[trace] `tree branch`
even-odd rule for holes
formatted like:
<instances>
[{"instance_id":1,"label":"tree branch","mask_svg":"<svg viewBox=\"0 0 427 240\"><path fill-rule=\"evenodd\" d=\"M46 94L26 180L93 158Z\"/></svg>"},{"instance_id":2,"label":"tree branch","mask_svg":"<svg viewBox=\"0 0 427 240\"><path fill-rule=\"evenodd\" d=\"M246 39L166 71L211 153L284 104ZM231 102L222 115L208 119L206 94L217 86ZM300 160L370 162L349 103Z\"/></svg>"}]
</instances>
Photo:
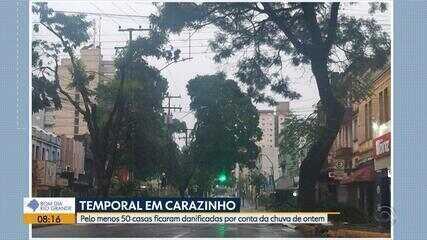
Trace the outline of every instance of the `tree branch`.
<instances>
[{"instance_id":1,"label":"tree branch","mask_svg":"<svg viewBox=\"0 0 427 240\"><path fill-rule=\"evenodd\" d=\"M329 52L332 46L336 39L336 34L338 26L338 12L340 5L340 3L338 2L333 2L331 8L331 13L328 25L328 31L327 38L325 42L326 48L328 52Z\"/></svg>"},{"instance_id":2,"label":"tree branch","mask_svg":"<svg viewBox=\"0 0 427 240\"><path fill-rule=\"evenodd\" d=\"M64 90L60 84L59 79L58 69L59 67L58 58L56 57L54 58L55 64L55 69L50 68L52 67L47 66L44 68L51 70L54 74L54 81L55 85L60 92L60 93L64 95L67 99L82 115L86 117L86 116L88 113L80 107L80 104L76 101L73 98L68 92Z\"/></svg>"},{"instance_id":3,"label":"tree branch","mask_svg":"<svg viewBox=\"0 0 427 240\"><path fill-rule=\"evenodd\" d=\"M318 24L316 15L315 6L316 3L302 3L302 7L304 16L304 19L308 27L312 42L315 48L323 46L323 40L322 42L321 32Z\"/></svg>"},{"instance_id":4,"label":"tree branch","mask_svg":"<svg viewBox=\"0 0 427 240\"><path fill-rule=\"evenodd\" d=\"M266 13L273 22L275 22L278 28L283 31L283 32L290 41L292 44L300 53L308 56L309 55L309 51L307 50L307 46L302 42L291 32L290 27L285 23L285 19L280 17L276 15L270 3L267 3L263 2L262 4L264 8L264 10L260 9L262 11Z\"/></svg>"},{"instance_id":5,"label":"tree branch","mask_svg":"<svg viewBox=\"0 0 427 240\"><path fill-rule=\"evenodd\" d=\"M45 28L57 37L61 42L64 47L64 51L69 55L71 63L72 63L73 71L75 71L77 66L77 61L75 57L74 53L68 42L49 25L43 22L40 22ZM91 112L91 108L89 107L93 105L93 104L90 100L88 91L84 88L76 88L80 93L83 99L84 107L85 105L85 110L86 114L84 115L87 120L89 120L89 116ZM56 65L58 65L58 61L56 57L55 62L56 60Z\"/></svg>"}]
</instances>

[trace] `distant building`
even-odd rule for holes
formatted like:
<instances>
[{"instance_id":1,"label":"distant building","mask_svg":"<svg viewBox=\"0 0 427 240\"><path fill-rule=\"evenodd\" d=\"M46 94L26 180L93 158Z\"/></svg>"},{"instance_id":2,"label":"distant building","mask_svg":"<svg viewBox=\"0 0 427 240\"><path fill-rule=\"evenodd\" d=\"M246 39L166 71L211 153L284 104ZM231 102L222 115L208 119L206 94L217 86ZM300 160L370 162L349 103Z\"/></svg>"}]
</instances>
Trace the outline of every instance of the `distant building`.
<instances>
[{"instance_id":1,"label":"distant building","mask_svg":"<svg viewBox=\"0 0 427 240\"><path fill-rule=\"evenodd\" d=\"M53 132L54 128L55 121L54 110L53 108L45 108L47 109L42 109L37 112L32 114L32 126L37 127L44 130L49 132Z\"/></svg>"},{"instance_id":2,"label":"distant building","mask_svg":"<svg viewBox=\"0 0 427 240\"><path fill-rule=\"evenodd\" d=\"M82 143L64 135L60 136L62 142L61 151L62 151L62 155L60 163L61 169L73 173L74 179L78 179L79 175L84 173L84 168L85 150Z\"/></svg>"},{"instance_id":3,"label":"distant building","mask_svg":"<svg viewBox=\"0 0 427 240\"><path fill-rule=\"evenodd\" d=\"M67 178L69 183L68 185L72 191L74 196L81 197L89 195L89 189L92 185L89 177L86 172L86 153L85 142L81 141L78 137L74 138L68 137L65 135L61 135L60 137L62 141L62 148L61 146L62 155L60 163L61 169L61 175Z\"/></svg>"},{"instance_id":4,"label":"distant building","mask_svg":"<svg viewBox=\"0 0 427 240\"><path fill-rule=\"evenodd\" d=\"M257 143L261 150L259 158L258 166L260 169L262 174L266 176L269 181L269 185L272 186L272 177L276 182L282 175L282 171L280 166L279 157L279 148L280 138L279 136L284 122L286 117L289 113L289 102L281 102L277 105L275 110L259 110L259 127L262 131L262 139Z\"/></svg>"},{"instance_id":5,"label":"distant building","mask_svg":"<svg viewBox=\"0 0 427 240\"><path fill-rule=\"evenodd\" d=\"M82 48L80 51L80 58L85 67L88 74L94 74L94 79L89 84L89 89L95 89L100 84L113 78L115 73L113 61L106 61L102 59L101 49L97 47L92 47L90 48ZM82 116L69 101L65 100L62 103L62 108L55 112L55 121L54 132L59 135L65 135L69 137L76 135L80 135L88 133L87 125ZM71 76L70 69L72 65L70 59L61 59L61 64L59 68L59 76L62 87L68 91L75 101L81 102L81 96L75 89L71 89L68 87L71 82ZM60 93L61 99L65 99L67 98Z\"/></svg>"},{"instance_id":6,"label":"distant building","mask_svg":"<svg viewBox=\"0 0 427 240\"><path fill-rule=\"evenodd\" d=\"M58 176L59 170L59 164L61 153L61 139L54 134L37 127L33 127L32 130L32 195L40 197L57 196L59 195L59 191L58 187L65 185L64 181Z\"/></svg>"}]
</instances>

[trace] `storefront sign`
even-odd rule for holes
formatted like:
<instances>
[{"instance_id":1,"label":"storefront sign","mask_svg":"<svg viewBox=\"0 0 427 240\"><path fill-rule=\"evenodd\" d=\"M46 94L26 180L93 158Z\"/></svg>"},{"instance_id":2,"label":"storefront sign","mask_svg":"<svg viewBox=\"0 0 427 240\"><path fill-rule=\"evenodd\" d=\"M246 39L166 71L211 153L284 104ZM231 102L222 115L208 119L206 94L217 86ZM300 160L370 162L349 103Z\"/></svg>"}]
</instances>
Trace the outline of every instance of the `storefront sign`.
<instances>
[{"instance_id":1,"label":"storefront sign","mask_svg":"<svg viewBox=\"0 0 427 240\"><path fill-rule=\"evenodd\" d=\"M391 149L391 134L389 133L387 133L383 135L374 139L373 143L374 145L374 158L377 159L386 156L390 155Z\"/></svg>"}]
</instances>

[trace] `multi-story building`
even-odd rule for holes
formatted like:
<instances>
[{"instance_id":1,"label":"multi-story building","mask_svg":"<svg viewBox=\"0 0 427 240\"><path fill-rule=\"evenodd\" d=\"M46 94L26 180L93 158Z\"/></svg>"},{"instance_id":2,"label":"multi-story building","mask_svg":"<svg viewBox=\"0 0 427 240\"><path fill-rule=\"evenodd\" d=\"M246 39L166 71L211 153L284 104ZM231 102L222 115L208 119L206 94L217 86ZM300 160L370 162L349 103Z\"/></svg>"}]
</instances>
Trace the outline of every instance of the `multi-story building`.
<instances>
[{"instance_id":1,"label":"multi-story building","mask_svg":"<svg viewBox=\"0 0 427 240\"><path fill-rule=\"evenodd\" d=\"M62 154L60 164L61 169L71 173L72 171L74 179L78 179L79 175L84 174L84 168L85 150L82 143L64 135L60 136L62 143L61 150Z\"/></svg>"},{"instance_id":2,"label":"multi-story building","mask_svg":"<svg viewBox=\"0 0 427 240\"><path fill-rule=\"evenodd\" d=\"M345 185L340 185L339 182L341 180L351 172L352 164L352 158L353 154L352 149L353 142L352 141L352 107L345 108L343 122L331 148L327 160L322 167L319 179L316 186L317 192L316 197L319 202L326 201L347 202L348 194L349 194Z\"/></svg>"},{"instance_id":3,"label":"multi-story building","mask_svg":"<svg viewBox=\"0 0 427 240\"><path fill-rule=\"evenodd\" d=\"M289 113L289 102L281 102L277 105L275 110L259 110L259 127L262 131L262 139L258 142L258 146L262 149L259 156L259 166L261 173L265 175L269 180L271 186L273 186L273 180L276 181L282 176L282 171L280 166L279 157L279 146L280 136L281 127L286 117Z\"/></svg>"},{"instance_id":4,"label":"multi-story building","mask_svg":"<svg viewBox=\"0 0 427 240\"><path fill-rule=\"evenodd\" d=\"M33 196L43 197L44 196L59 196L59 191L58 186L62 186L66 183L58 175L58 171L61 153L61 139L54 134L37 127L32 127L32 192Z\"/></svg>"},{"instance_id":5,"label":"multi-story building","mask_svg":"<svg viewBox=\"0 0 427 240\"><path fill-rule=\"evenodd\" d=\"M60 136L62 142L61 153L62 151L60 165L61 175L68 179L68 186L70 190L72 190L74 196L87 196L90 184L88 177L85 171L85 167L86 155L85 157L86 150L83 142L79 141L74 138L68 137L65 134Z\"/></svg>"},{"instance_id":6,"label":"multi-story building","mask_svg":"<svg viewBox=\"0 0 427 240\"><path fill-rule=\"evenodd\" d=\"M390 65L382 70L373 74L373 88L372 95L365 100L352 104L352 109L345 114L343 123L330 152L330 157L328 161L329 181L327 195L331 196L327 200L333 200L355 206L363 210L369 215L373 215L378 208L384 206L390 206L390 173L391 161L390 157L391 147L391 125L390 102L391 84Z\"/></svg>"},{"instance_id":7,"label":"multi-story building","mask_svg":"<svg viewBox=\"0 0 427 240\"><path fill-rule=\"evenodd\" d=\"M377 103L378 109L375 111L373 127L373 149L374 167L376 175L375 184L375 207L378 212L383 206L387 210L389 209L391 201L391 122L391 103L390 99L391 93L391 81L390 66L384 71L382 72L376 80L375 83L374 96L378 99Z\"/></svg>"},{"instance_id":8,"label":"multi-story building","mask_svg":"<svg viewBox=\"0 0 427 240\"><path fill-rule=\"evenodd\" d=\"M80 58L88 74L92 74L94 77L89 83L89 89L95 89L100 84L113 78L115 73L114 65L112 61L106 61L102 59L101 49L98 47L91 47L89 48L82 48L80 51ZM55 112L55 121L54 132L59 135L65 134L67 136L82 135L88 133L87 125L82 116L69 101L62 101L62 108ZM61 86L68 91L68 92L77 102L81 102L81 95L73 88L69 88L71 81L71 76L70 69L72 65L70 59L65 58L61 60L61 64L58 70ZM62 99L66 99L65 96L60 95Z\"/></svg>"}]
</instances>

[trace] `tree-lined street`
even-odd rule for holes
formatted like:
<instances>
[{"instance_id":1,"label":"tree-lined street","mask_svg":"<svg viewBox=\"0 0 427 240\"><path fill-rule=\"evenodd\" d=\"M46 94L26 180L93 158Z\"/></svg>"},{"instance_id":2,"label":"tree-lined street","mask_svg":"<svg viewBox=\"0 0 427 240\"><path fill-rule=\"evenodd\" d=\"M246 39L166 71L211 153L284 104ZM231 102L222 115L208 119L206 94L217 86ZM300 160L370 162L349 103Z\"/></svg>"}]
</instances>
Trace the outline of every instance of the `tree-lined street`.
<instances>
[{"instance_id":1,"label":"tree-lined street","mask_svg":"<svg viewBox=\"0 0 427 240\"><path fill-rule=\"evenodd\" d=\"M82 151L65 159L69 147L57 140L53 150L33 145L33 166L45 166L44 161L49 161L55 181L39 188L47 171L33 168L33 196L159 197L239 197L259 211L343 211L334 221L386 225L373 209L390 206L385 199L374 207L374 186L356 185L360 182L374 182L375 176L384 175L388 168L374 167L374 161L386 155L376 156L371 149L376 137L387 140L381 131L389 126L390 90L386 79L391 51L391 38L374 16L389 10L386 3L370 3L363 8L363 18L347 10L358 4L334 2L274 3L261 2L221 3L160 3L146 16L147 26L129 27L118 26L117 32L129 34L124 46L113 46L111 60L105 61L101 52L106 49L101 40L101 28L89 14L54 10L48 3L33 3L34 34L45 33L50 37L34 38L32 45L33 113L53 114L52 122L34 130L49 136L64 136ZM75 225L34 228L34 236L117 237L283 237L300 236L294 230L278 225ZM212 54L207 55L215 66L231 66L227 72L212 68L200 72L192 66L180 70L194 73L178 88L170 88L179 74L164 74L172 66L191 62L191 36L206 28L214 29L213 35L205 41ZM302 98L302 91L296 86L306 79L312 80L317 101L304 114L291 107ZM174 38L188 33L188 57L171 44ZM189 98L185 117L179 118L173 113L184 108L170 103L181 98L181 94ZM352 149L359 132L364 132L363 141L366 156ZM340 199L338 184L349 190L345 195L359 197ZM296 77L289 74L301 70L308 74ZM191 113L194 122L183 119ZM375 121L373 110L381 112ZM387 192L376 191L386 199ZM269 109L260 109L261 104L267 105ZM370 169L361 169L368 164Z\"/></svg>"}]
</instances>

